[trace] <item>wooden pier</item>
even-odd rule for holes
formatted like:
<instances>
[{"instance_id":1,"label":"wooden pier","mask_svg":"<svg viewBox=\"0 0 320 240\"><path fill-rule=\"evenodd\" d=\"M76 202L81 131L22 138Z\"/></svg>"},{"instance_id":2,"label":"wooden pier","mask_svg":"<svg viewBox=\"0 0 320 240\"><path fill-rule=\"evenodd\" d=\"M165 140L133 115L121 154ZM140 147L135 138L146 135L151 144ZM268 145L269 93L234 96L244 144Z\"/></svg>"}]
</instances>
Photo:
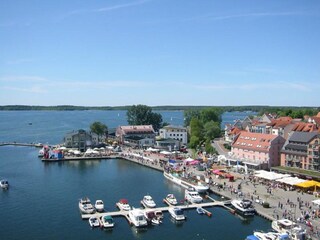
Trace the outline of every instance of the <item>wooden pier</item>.
<instances>
[{"instance_id":1,"label":"wooden pier","mask_svg":"<svg viewBox=\"0 0 320 240\"><path fill-rule=\"evenodd\" d=\"M204 208L209 207L216 207L214 206L224 207L228 209L229 207L225 206L230 204L230 201L216 201L212 202L202 203L193 204L181 205L173 206L171 205L163 207L153 208L147 208L141 209L142 211L147 210L159 211L166 212L171 208L174 207L178 207L184 210L195 209L198 207ZM95 217L99 218L103 217L107 215L114 217L125 217L128 221L130 224L130 220L128 215L129 211L119 210L117 211L109 212L105 212L101 213L97 212L92 214L81 214L81 218L84 219L88 219L91 217Z\"/></svg>"}]
</instances>

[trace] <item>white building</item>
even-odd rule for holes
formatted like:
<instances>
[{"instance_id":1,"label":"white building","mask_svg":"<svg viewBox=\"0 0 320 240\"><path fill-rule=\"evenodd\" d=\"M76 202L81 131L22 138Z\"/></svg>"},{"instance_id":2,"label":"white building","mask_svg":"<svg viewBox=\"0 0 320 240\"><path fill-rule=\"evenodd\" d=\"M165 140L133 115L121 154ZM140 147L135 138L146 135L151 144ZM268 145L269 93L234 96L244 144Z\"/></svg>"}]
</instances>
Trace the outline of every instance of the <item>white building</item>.
<instances>
[{"instance_id":1,"label":"white building","mask_svg":"<svg viewBox=\"0 0 320 240\"><path fill-rule=\"evenodd\" d=\"M177 126L169 125L160 129L159 134L161 138L166 139L172 139L179 140L182 144L186 145L188 141L187 136L187 128L181 126Z\"/></svg>"}]
</instances>

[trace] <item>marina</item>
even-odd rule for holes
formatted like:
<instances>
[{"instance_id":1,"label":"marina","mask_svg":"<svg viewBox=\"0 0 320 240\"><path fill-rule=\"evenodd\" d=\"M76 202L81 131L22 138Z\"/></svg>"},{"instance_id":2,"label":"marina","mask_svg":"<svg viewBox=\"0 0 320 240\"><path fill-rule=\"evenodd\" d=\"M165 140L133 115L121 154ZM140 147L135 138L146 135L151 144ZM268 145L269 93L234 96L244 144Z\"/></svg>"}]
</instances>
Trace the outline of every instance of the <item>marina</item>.
<instances>
[{"instance_id":1,"label":"marina","mask_svg":"<svg viewBox=\"0 0 320 240\"><path fill-rule=\"evenodd\" d=\"M231 204L230 200L225 200L227 201L214 201L203 203L198 203L183 205L176 206L184 210L188 210L200 208L221 207L223 207L229 210L231 209L227 206ZM120 211L106 212L100 213L98 212L90 214L87 214L81 213L81 218L84 219L88 219L92 217L96 217L99 218L109 215L107 216L118 217L125 217L128 221L130 225L132 224L130 220L128 215L128 211L124 210L118 210ZM170 206L164 207L152 208L152 210L156 212L157 211L168 212L169 209L173 207L173 205L172 205L167 202L166 203ZM144 208L140 211L145 211L151 208ZM211 215L209 211L207 210L206 209L206 214Z\"/></svg>"}]
</instances>

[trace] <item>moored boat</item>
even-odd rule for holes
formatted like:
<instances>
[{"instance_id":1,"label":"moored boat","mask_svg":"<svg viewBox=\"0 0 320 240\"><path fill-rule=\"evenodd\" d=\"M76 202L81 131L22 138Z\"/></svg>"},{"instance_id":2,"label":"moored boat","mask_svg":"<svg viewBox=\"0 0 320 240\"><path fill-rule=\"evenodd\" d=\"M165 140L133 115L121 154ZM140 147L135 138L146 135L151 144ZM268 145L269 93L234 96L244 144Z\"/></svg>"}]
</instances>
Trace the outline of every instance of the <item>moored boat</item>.
<instances>
[{"instance_id":1,"label":"moored boat","mask_svg":"<svg viewBox=\"0 0 320 240\"><path fill-rule=\"evenodd\" d=\"M266 232L256 231L252 234L255 236L260 240L290 240L289 235L285 233L270 232L264 233Z\"/></svg>"},{"instance_id":2,"label":"moored boat","mask_svg":"<svg viewBox=\"0 0 320 240\"><path fill-rule=\"evenodd\" d=\"M154 211L150 210L146 210L144 213L145 216L147 221L152 224L157 225L158 225L162 222L160 217L157 216Z\"/></svg>"},{"instance_id":3,"label":"moored boat","mask_svg":"<svg viewBox=\"0 0 320 240\"><path fill-rule=\"evenodd\" d=\"M197 213L201 215L201 214L205 214L205 212L203 208L201 207L197 207L196 209Z\"/></svg>"},{"instance_id":4,"label":"moored boat","mask_svg":"<svg viewBox=\"0 0 320 240\"><path fill-rule=\"evenodd\" d=\"M3 178L0 182L0 187L3 189L8 189L9 188L9 184L8 180L4 179Z\"/></svg>"},{"instance_id":5,"label":"moored boat","mask_svg":"<svg viewBox=\"0 0 320 240\"><path fill-rule=\"evenodd\" d=\"M143 205L149 208L155 208L156 206L156 204L150 195L147 195L143 197L142 201Z\"/></svg>"},{"instance_id":6,"label":"moored boat","mask_svg":"<svg viewBox=\"0 0 320 240\"><path fill-rule=\"evenodd\" d=\"M209 186L204 184L200 181L192 182L186 178L184 178L180 176L177 174L167 173L169 172L164 171L164 177L176 184L177 184L187 189L191 187L195 189L198 193L204 193L208 191L209 190Z\"/></svg>"},{"instance_id":7,"label":"moored boat","mask_svg":"<svg viewBox=\"0 0 320 240\"><path fill-rule=\"evenodd\" d=\"M296 223L288 219L278 219L280 220L276 220L272 221L272 226L271 224L272 229L279 233L285 233L289 235L292 240L296 240L305 239L306 231L305 229L304 229Z\"/></svg>"},{"instance_id":8,"label":"moored boat","mask_svg":"<svg viewBox=\"0 0 320 240\"><path fill-rule=\"evenodd\" d=\"M97 217L93 216L94 217L90 217L89 220L89 225L92 227L99 227L100 225L99 219Z\"/></svg>"},{"instance_id":9,"label":"moored boat","mask_svg":"<svg viewBox=\"0 0 320 240\"><path fill-rule=\"evenodd\" d=\"M172 205L177 205L178 204L177 200L173 194L168 194L165 199L166 201Z\"/></svg>"},{"instance_id":10,"label":"moored boat","mask_svg":"<svg viewBox=\"0 0 320 240\"><path fill-rule=\"evenodd\" d=\"M252 204L252 202L253 201L244 199L242 200L235 199L231 201L231 205L239 212L245 216L253 216L256 212Z\"/></svg>"},{"instance_id":11,"label":"moored boat","mask_svg":"<svg viewBox=\"0 0 320 240\"><path fill-rule=\"evenodd\" d=\"M95 212L95 210L92 204L91 203L90 199L86 197L82 198L81 198L79 202L79 208L82 213L86 214L90 214Z\"/></svg>"},{"instance_id":12,"label":"moored boat","mask_svg":"<svg viewBox=\"0 0 320 240\"><path fill-rule=\"evenodd\" d=\"M142 227L147 226L148 223L145 217L143 212L139 209L132 209L134 210L130 210L128 215L131 222L134 226L138 227Z\"/></svg>"},{"instance_id":13,"label":"moored boat","mask_svg":"<svg viewBox=\"0 0 320 240\"><path fill-rule=\"evenodd\" d=\"M185 216L184 213L182 209L178 207L170 207L168 211L172 217L173 218L178 221L185 220Z\"/></svg>"},{"instance_id":14,"label":"moored boat","mask_svg":"<svg viewBox=\"0 0 320 240\"><path fill-rule=\"evenodd\" d=\"M128 205L128 200L126 199L120 199L118 203L116 204L120 210L129 211L131 209L129 203Z\"/></svg>"},{"instance_id":15,"label":"moored boat","mask_svg":"<svg viewBox=\"0 0 320 240\"><path fill-rule=\"evenodd\" d=\"M185 190L185 198L188 202L193 203L200 203L204 200L203 199L199 194L194 188L189 188Z\"/></svg>"},{"instance_id":16,"label":"moored boat","mask_svg":"<svg viewBox=\"0 0 320 240\"><path fill-rule=\"evenodd\" d=\"M101 200L96 200L95 205L95 209L99 212L103 212L104 210L104 202Z\"/></svg>"},{"instance_id":17,"label":"moored boat","mask_svg":"<svg viewBox=\"0 0 320 240\"><path fill-rule=\"evenodd\" d=\"M114 222L113 218L109 215L104 215L106 216L102 216L101 219L102 224L104 228L110 228L114 227Z\"/></svg>"}]
</instances>

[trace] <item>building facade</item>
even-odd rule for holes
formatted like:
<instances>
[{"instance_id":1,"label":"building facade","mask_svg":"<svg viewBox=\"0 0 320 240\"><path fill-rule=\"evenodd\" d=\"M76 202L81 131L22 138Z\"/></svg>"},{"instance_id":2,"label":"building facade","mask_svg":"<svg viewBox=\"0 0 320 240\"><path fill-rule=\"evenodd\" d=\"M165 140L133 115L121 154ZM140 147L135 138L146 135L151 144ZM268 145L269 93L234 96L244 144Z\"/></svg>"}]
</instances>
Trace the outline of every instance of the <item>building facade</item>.
<instances>
[{"instance_id":1,"label":"building facade","mask_svg":"<svg viewBox=\"0 0 320 240\"><path fill-rule=\"evenodd\" d=\"M115 137L116 135L116 137L120 143L125 144L133 145L138 147L142 147L153 146L155 142L155 132L152 126L153 125L136 125L132 126L121 126L117 127Z\"/></svg>"},{"instance_id":2,"label":"building facade","mask_svg":"<svg viewBox=\"0 0 320 240\"><path fill-rule=\"evenodd\" d=\"M283 137L274 135L248 132L242 131L234 140L232 144L231 152L231 156L244 164L248 165L250 168L250 165L260 169L268 169L274 166L279 166L280 162L280 152L285 140Z\"/></svg>"},{"instance_id":3,"label":"building facade","mask_svg":"<svg viewBox=\"0 0 320 240\"><path fill-rule=\"evenodd\" d=\"M86 132L85 130L81 129L80 130L71 132L66 134L64 138L64 146L68 148L73 148L83 152L87 150L86 149L99 144L99 140L104 141L106 137L103 137L99 139L99 137L97 134L90 132Z\"/></svg>"},{"instance_id":4,"label":"building facade","mask_svg":"<svg viewBox=\"0 0 320 240\"><path fill-rule=\"evenodd\" d=\"M308 170L315 170L319 171L319 133L315 132L292 132L292 133L284 145L281 152L281 166L297 168Z\"/></svg>"},{"instance_id":5,"label":"building facade","mask_svg":"<svg viewBox=\"0 0 320 240\"><path fill-rule=\"evenodd\" d=\"M166 139L172 139L180 141L182 144L186 145L188 141L187 130L187 128L181 126L177 126L169 125L160 129L159 134L161 138Z\"/></svg>"}]
</instances>

